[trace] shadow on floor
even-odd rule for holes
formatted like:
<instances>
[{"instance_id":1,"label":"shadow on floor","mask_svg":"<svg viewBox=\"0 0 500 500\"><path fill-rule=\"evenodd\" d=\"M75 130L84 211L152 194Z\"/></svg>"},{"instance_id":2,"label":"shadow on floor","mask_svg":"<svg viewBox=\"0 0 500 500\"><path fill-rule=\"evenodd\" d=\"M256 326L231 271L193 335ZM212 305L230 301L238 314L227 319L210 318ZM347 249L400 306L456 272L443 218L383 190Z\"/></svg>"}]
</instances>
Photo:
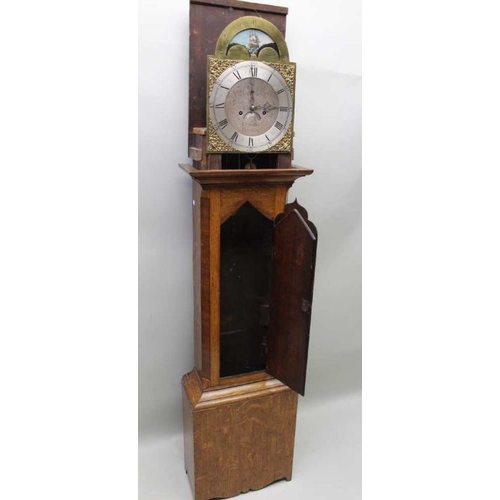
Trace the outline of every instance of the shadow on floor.
<instances>
[{"instance_id":1,"label":"shadow on floor","mask_svg":"<svg viewBox=\"0 0 500 500\"><path fill-rule=\"evenodd\" d=\"M347 394L361 391L362 387L362 354L360 350L339 353L329 358L325 358L317 360L310 360L312 362L308 368L308 373L306 381L306 399L311 400L337 398Z\"/></svg>"}]
</instances>

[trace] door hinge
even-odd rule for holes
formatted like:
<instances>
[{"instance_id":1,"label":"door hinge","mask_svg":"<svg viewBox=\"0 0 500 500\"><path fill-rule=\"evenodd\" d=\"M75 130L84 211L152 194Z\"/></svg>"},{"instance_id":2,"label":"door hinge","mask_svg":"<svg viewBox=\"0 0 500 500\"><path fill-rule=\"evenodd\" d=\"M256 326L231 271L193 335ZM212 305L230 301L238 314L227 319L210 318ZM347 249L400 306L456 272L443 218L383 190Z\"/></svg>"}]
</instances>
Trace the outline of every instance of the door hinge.
<instances>
[{"instance_id":1,"label":"door hinge","mask_svg":"<svg viewBox=\"0 0 500 500\"><path fill-rule=\"evenodd\" d=\"M312 313L311 312L311 302L305 299L302 299L302 308L301 306L302 311L308 314Z\"/></svg>"}]
</instances>

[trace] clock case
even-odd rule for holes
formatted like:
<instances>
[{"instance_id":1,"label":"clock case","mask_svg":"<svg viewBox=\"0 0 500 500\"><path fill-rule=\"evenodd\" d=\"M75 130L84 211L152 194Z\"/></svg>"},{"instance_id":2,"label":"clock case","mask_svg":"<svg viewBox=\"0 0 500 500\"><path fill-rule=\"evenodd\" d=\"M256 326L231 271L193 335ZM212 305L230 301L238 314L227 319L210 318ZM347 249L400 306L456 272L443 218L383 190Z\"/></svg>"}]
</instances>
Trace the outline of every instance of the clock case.
<instances>
[{"instance_id":1,"label":"clock case","mask_svg":"<svg viewBox=\"0 0 500 500\"><path fill-rule=\"evenodd\" d=\"M312 174L312 170L291 165L292 154L270 153L255 156L255 169L245 169L239 154L210 154L206 152L207 88L207 56L214 54L219 36L230 23L244 16L260 16L274 24L284 37L288 8L228 0L190 0L189 155L193 163L179 165L193 180L194 355L195 367L182 379L185 465L195 500L232 497L246 491L259 489L280 479L291 480L298 394L304 395L317 241L317 232L305 209L296 202L287 203L287 192L296 179Z\"/></svg>"}]
</instances>

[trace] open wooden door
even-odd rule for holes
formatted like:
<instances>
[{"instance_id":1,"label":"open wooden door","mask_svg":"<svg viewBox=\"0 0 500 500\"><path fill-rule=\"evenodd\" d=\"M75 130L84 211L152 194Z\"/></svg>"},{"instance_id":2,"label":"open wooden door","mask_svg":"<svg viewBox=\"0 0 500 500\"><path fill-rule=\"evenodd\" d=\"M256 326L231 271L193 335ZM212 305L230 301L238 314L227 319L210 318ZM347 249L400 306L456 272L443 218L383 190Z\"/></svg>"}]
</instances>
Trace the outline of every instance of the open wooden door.
<instances>
[{"instance_id":1,"label":"open wooden door","mask_svg":"<svg viewBox=\"0 0 500 500\"><path fill-rule=\"evenodd\" d=\"M304 396L308 352L311 311L317 242L317 229L308 219L306 210L296 202L284 206L286 210L275 218L273 242L272 275L270 305L270 321L267 342L267 372L300 394Z\"/></svg>"}]
</instances>

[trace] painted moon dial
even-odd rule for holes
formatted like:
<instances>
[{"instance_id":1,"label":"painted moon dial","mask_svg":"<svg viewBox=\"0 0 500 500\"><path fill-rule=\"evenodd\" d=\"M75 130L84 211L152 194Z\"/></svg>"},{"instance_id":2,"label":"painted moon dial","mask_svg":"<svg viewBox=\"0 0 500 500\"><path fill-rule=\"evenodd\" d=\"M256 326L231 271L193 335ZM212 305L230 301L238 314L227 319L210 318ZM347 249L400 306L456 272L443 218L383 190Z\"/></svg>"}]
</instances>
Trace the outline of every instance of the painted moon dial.
<instances>
[{"instance_id":1,"label":"painted moon dial","mask_svg":"<svg viewBox=\"0 0 500 500\"><path fill-rule=\"evenodd\" d=\"M231 66L223 72L213 86L209 99L209 117L216 132L222 140L236 150L249 153L265 151L278 143L283 137L291 124L293 114L291 93L285 81L279 72L267 64L256 61L245 61Z\"/></svg>"}]
</instances>

